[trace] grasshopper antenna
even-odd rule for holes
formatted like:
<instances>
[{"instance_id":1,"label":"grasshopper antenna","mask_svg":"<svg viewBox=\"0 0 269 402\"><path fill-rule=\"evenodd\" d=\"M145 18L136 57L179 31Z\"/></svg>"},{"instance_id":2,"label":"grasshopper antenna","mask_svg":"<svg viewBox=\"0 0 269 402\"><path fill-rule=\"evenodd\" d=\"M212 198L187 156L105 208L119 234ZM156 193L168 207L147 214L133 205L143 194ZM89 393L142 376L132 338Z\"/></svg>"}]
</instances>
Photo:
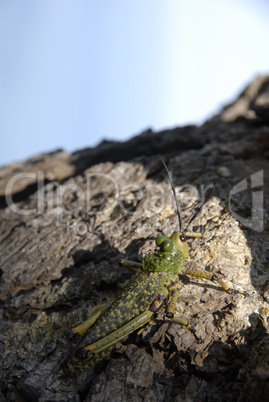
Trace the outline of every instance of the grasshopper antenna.
<instances>
[{"instance_id":1,"label":"grasshopper antenna","mask_svg":"<svg viewBox=\"0 0 269 402\"><path fill-rule=\"evenodd\" d=\"M170 174L167 166L163 159L164 158L161 158L162 162L167 173L172 190L174 198L176 205L177 212L179 224L179 231L181 231L181 227L182 227L180 215L179 208L178 200L176 194L175 188L173 183L172 178Z\"/></svg>"},{"instance_id":2,"label":"grasshopper antenna","mask_svg":"<svg viewBox=\"0 0 269 402\"><path fill-rule=\"evenodd\" d=\"M202 208L211 196L214 190L216 184L216 180L215 182L214 180L213 185L205 199L201 204L200 206L194 214L190 219L187 224L184 230L183 231L185 234L187 231L187 229L190 224L196 217L200 212Z\"/></svg>"}]
</instances>

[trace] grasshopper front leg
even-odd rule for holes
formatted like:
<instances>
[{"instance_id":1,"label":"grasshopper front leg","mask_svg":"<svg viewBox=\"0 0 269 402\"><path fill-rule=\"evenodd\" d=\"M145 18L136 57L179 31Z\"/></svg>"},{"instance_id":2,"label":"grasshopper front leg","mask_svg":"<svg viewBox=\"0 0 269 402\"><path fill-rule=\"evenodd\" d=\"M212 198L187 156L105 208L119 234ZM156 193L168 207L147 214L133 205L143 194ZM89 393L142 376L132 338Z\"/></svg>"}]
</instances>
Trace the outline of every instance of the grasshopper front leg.
<instances>
[{"instance_id":1,"label":"grasshopper front leg","mask_svg":"<svg viewBox=\"0 0 269 402\"><path fill-rule=\"evenodd\" d=\"M179 289L172 289L172 294L171 299L166 311L166 317L168 317L164 319L165 322L174 323L178 324L183 325L193 334L197 342L200 343L203 341L197 331L193 328L185 318L177 316L174 316L175 309L178 298L180 293Z\"/></svg>"},{"instance_id":2,"label":"grasshopper front leg","mask_svg":"<svg viewBox=\"0 0 269 402\"><path fill-rule=\"evenodd\" d=\"M241 294L245 296L249 296L249 294L245 291L233 289L231 288L220 279L219 280L215 274L211 274L203 271L187 270L185 270L183 271L184 275L200 278L206 279L208 280L216 283L217 282L223 289L225 291L230 294Z\"/></svg>"},{"instance_id":3,"label":"grasshopper front leg","mask_svg":"<svg viewBox=\"0 0 269 402\"><path fill-rule=\"evenodd\" d=\"M132 272L137 272L137 269L141 269L142 268L142 264L140 263L129 260L121 260L121 265L128 269Z\"/></svg>"}]
</instances>

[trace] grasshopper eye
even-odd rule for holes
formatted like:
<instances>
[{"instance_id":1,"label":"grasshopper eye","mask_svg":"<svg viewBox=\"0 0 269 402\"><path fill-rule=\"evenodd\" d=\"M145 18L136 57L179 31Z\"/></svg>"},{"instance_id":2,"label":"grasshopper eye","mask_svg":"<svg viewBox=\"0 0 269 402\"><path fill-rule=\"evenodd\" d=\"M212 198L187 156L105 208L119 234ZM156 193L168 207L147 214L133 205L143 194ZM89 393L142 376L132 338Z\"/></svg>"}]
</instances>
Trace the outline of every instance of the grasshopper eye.
<instances>
[{"instance_id":1,"label":"grasshopper eye","mask_svg":"<svg viewBox=\"0 0 269 402\"><path fill-rule=\"evenodd\" d=\"M186 242L186 238L185 234L182 234L180 237L180 241L182 242Z\"/></svg>"},{"instance_id":2,"label":"grasshopper eye","mask_svg":"<svg viewBox=\"0 0 269 402\"><path fill-rule=\"evenodd\" d=\"M169 239L170 240L167 240L163 241L162 246L162 250L165 252L172 252L174 247L173 242L173 241Z\"/></svg>"}]
</instances>

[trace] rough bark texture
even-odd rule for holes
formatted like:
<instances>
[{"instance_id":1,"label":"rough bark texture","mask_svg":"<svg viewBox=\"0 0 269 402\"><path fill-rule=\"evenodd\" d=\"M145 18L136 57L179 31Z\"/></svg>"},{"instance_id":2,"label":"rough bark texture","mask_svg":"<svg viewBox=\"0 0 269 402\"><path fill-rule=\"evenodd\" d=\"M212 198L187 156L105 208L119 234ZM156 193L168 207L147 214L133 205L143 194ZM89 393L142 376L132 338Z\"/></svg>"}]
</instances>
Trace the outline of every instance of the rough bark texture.
<instances>
[{"instance_id":1,"label":"rough bark texture","mask_svg":"<svg viewBox=\"0 0 269 402\"><path fill-rule=\"evenodd\" d=\"M268 190L269 154L269 76L257 78L231 105L200 127L191 126L155 133L150 130L124 143L104 142L94 149L87 149L70 154L61 151L39 155L24 162L0 168L1 258L1 323L0 351L2 356L0 400L9 401L264 401L269 399L269 340L268 336L269 290ZM147 326L140 335L132 334L117 345L111 355L90 373L86 372L77 378L66 378L61 371L61 364L74 346L67 336L71 328L86 318L97 304L112 299L131 275L118 264L123 257L140 262L143 255L154 249L154 239L161 234L170 236L178 227L175 208L168 182L158 154L162 154L172 172L184 224L192 215L207 186L216 181L214 193L192 224L194 230L203 231L203 238L189 241L191 264L194 268L212 272L235 288L247 291L251 297L226 293L217 285L201 280L182 278L180 296L177 306L177 313L189 320L204 340L199 345L188 330L176 324L159 323Z\"/></svg>"}]
</instances>

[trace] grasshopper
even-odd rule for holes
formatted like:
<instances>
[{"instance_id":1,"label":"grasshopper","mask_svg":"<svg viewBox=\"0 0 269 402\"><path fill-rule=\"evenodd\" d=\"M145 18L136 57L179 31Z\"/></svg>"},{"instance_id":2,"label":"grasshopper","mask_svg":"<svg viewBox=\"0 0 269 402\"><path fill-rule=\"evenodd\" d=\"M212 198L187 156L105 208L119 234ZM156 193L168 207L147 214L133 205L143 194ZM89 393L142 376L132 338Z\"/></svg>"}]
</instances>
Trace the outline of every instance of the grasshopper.
<instances>
[{"instance_id":1,"label":"grasshopper","mask_svg":"<svg viewBox=\"0 0 269 402\"><path fill-rule=\"evenodd\" d=\"M77 375L87 369L94 367L96 363L104 358L122 338L154 321L159 310L166 304L166 311L164 321L183 325L192 332L197 342L201 342L200 336L187 320L174 314L177 300L179 296L179 274L201 278L218 283L227 293L241 293L247 296L246 292L229 288L226 284L215 275L202 271L184 270L184 264L188 257L188 246L186 241L187 237L200 237L202 233L188 232L187 229L212 194L213 188L204 201L189 221L185 229L182 229L179 207L174 186L168 169L164 161L162 160L170 182L176 205L179 224L179 231L173 233L171 237L161 236L156 239L157 249L152 253L147 254L140 263L122 259L122 265L135 273L116 299L97 309L94 314L81 324L72 329L71 337L84 335L79 346L71 355L64 364L64 370L67 375Z\"/></svg>"}]
</instances>

